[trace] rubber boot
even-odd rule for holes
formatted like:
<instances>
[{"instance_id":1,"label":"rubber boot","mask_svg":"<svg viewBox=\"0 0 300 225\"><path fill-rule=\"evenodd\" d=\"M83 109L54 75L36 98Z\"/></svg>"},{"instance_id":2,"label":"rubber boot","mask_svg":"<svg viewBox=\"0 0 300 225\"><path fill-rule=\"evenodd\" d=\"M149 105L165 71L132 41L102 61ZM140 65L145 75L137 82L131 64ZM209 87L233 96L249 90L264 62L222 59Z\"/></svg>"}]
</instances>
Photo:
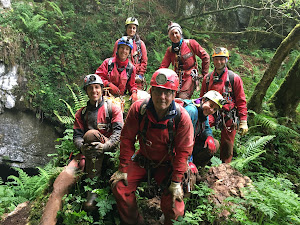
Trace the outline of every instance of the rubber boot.
<instances>
[{"instance_id":1,"label":"rubber boot","mask_svg":"<svg viewBox=\"0 0 300 225\"><path fill-rule=\"evenodd\" d=\"M94 159L90 158L86 158L86 168L87 178L93 179L97 176L100 177L101 175L102 164L104 156L104 154ZM98 208L96 207L97 201L96 203L97 194L90 191L88 191L87 194L87 200L83 205L84 210L87 212L92 212L96 210ZM94 189L99 188L95 185L93 185L92 188Z\"/></svg>"},{"instance_id":2,"label":"rubber boot","mask_svg":"<svg viewBox=\"0 0 300 225\"><path fill-rule=\"evenodd\" d=\"M229 141L223 141L225 142L221 142L220 153L220 157L223 163L230 163L232 161L233 155L233 150L234 144Z\"/></svg>"}]
</instances>

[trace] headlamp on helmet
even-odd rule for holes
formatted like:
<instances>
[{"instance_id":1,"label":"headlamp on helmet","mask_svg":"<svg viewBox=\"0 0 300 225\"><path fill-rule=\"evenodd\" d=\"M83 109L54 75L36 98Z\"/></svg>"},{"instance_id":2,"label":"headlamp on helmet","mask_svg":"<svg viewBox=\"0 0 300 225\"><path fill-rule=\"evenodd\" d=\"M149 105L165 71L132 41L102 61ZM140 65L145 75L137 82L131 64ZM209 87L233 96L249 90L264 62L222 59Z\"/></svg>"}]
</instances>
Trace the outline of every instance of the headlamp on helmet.
<instances>
[{"instance_id":1,"label":"headlamp on helmet","mask_svg":"<svg viewBox=\"0 0 300 225\"><path fill-rule=\"evenodd\" d=\"M229 53L227 49L223 47L218 47L214 49L212 57L214 58L215 57L226 57L228 60L229 56Z\"/></svg>"},{"instance_id":2,"label":"headlamp on helmet","mask_svg":"<svg viewBox=\"0 0 300 225\"><path fill-rule=\"evenodd\" d=\"M101 78L99 78L101 77L95 74L91 74L87 75L84 79L84 90L86 90L88 85L95 84L101 84L99 85L103 86L103 82Z\"/></svg>"},{"instance_id":3,"label":"headlamp on helmet","mask_svg":"<svg viewBox=\"0 0 300 225\"><path fill-rule=\"evenodd\" d=\"M123 37L119 39L118 44L118 46L122 44L125 45L129 46L131 49L132 51L133 47L133 41L130 37L126 36L123 36Z\"/></svg>"},{"instance_id":4,"label":"headlamp on helmet","mask_svg":"<svg viewBox=\"0 0 300 225\"><path fill-rule=\"evenodd\" d=\"M134 17L130 17L128 18L127 18L125 22L125 26L130 25L128 24L133 24L137 26L139 26L138 20Z\"/></svg>"},{"instance_id":5,"label":"headlamp on helmet","mask_svg":"<svg viewBox=\"0 0 300 225\"><path fill-rule=\"evenodd\" d=\"M214 90L212 90L208 91L205 95L204 93L203 98L206 98L214 102L221 108L223 107L223 105L227 104L227 102L220 93Z\"/></svg>"},{"instance_id":6,"label":"headlamp on helmet","mask_svg":"<svg viewBox=\"0 0 300 225\"><path fill-rule=\"evenodd\" d=\"M155 81L156 79L156 83L159 85L163 85L166 84L168 80L167 79L166 75L161 73L157 75Z\"/></svg>"},{"instance_id":7,"label":"headlamp on helmet","mask_svg":"<svg viewBox=\"0 0 300 225\"><path fill-rule=\"evenodd\" d=\"M162 69L158 69L153 75L150 82L150 85L153 86L171 90L178 91L179 83L179 79L175 71L165 68L160 68Z\"/></svg>"}]
</instances>

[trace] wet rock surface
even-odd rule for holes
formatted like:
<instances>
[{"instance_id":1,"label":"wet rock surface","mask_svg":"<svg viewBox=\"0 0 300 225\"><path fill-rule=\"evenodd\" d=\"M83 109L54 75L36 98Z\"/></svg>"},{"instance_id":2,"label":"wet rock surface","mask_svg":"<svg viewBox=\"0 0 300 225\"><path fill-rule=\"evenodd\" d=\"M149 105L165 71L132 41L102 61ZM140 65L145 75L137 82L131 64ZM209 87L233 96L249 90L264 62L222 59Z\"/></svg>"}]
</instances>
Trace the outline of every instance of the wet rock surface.
<instances>
[{"instance_id":1,"label":"wet rock surface","mask_svg":"<svg viewBox=\"0 0 300 225\"><path fill-rule=\"evenodd\" d=\"M53 153L56 153L55 145L59 143L54 141L59 138L51 124L48 124L39 120L32 114L18 111L6 110L4 114L0 114L0 168L4 166L28 169L46 165L52 158L46 155ZM2 170L0 172L1 178L4 172L8 172Z\"/></svg>"}]
</instances>

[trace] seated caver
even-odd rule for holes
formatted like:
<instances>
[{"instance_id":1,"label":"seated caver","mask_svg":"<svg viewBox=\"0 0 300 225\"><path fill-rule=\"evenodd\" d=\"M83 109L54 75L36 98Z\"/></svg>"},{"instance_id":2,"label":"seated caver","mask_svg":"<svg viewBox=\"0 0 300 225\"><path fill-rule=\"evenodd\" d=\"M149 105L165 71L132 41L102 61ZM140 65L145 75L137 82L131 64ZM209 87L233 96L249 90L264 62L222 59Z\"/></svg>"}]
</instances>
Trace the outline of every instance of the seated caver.
<instances>
[{"instance_id":1,"label":"seated caver","mask_svg":"<svg viewBox=\"0 0 300 225\"><path fill-rule=\"evenodd\" d=\"M131 94L131 98L133 102L137 100L137 86L135 82L136 69L134 65L128 60L128 57L133 48L133 44L132 39L124 35L118 42L117 54L114 57L105 59L101 65L96 71L95 73L100 76L103 82L104 87L108 87L111 94L115 96L125 95L127 91Z\"/></svg>"},{"instance_id":2,"label":"seated caver","mask_svg":"<svg viewBox=\"0 0 300 225\"><path fill-rule=\"evenodd\" d=\"M100 77L95 74L89 74L84 79L84 88L89 98L87 106L80 109L76 112L75 117L73 139L75 146L79 149L81 153L77 154L60 174L56 179L53 185L53 189L46 206L40 224L45 225L52 225L56 224L56 216L62 205L62 198L76 182L79 177L78 174L79 171L84 171L87 177L92 179L97 176L100 177L105 152L115 151L115 150L119 143L120 135L123 125L123 115L121 109L112 103L104 100L102 95L103 91L103 83ZM84 209L87 211L94 211L96 208L96 204L95 200L97 196L96 194L89 191L87 195L87 200L84 204ZM91 188L97 188L97 184L96 184Z\"/></svg>"}]
</instances>

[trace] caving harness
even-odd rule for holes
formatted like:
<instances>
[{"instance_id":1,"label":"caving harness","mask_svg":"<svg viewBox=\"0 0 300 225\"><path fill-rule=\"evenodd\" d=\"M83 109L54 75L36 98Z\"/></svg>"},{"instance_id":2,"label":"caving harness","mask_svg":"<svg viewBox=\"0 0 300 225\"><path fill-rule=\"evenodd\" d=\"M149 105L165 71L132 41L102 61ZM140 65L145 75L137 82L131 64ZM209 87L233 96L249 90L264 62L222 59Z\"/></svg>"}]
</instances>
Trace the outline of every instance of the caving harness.
<instances>
[{"instance_id":1,"label":"caving harness","mask_svg":"<svg viewBox=\"0 0 300 225\"><path fill-rule=\"evenodd\" d=\"M126 88L127 84L129 81L133 72L133 67L134 67L132 63L130 62L129 61L126 67L125 70L126 68L127 81L125 86ZM109 57L108 66L108 74L107 72L108 76L112 71L114 67L114 65L113 58L115 57L111 57L110 59ZM124 69L125 68L117 68L119 72L122 72Z\"/></svg>"},{"instance_id":2,"label":"caving harness","mask_svg":"<svg viewBox=\"0 0 300 225\"><path fill-rule=\"evenodd\" d=\"M185 71L189 71L191 68L196 67L197 69L192 69L190 75L191 76L192 76L193 81L201 81L201 78L199 77L198 70L198 64L196 56L191 46L189 39L185 39L182 41L184 41L190 50L190 52L183 56L181 56L181 52L180 49L177 51L175 51L174 66L174 71L178 74L179 78L179 90L181 90L182 86L182 76L184 75ZM193 56L195 59L195 63L189 68L185 70L183 70L183 63L181 59L181 58L186 59ZM170 51L172 51L172 47L169 47Z\"/></svg>"},{"instance_id":3,"label":"caving harness","mask_svg":"<svg viewBox=\"0 0 300 225\"><path fill-rule=\"evenodd\" d=\"M142 140L142 144L144 145L145 149L146 157L140 154L135 154L132 156L132 160L138 163L140 167L144 168L147 172L147 180L148 186L151 186L151 178L152 171L160 166L164 166L171 170L166 170L167 175L163 182L161 183L160 187L163 191L171 182L172 166L172 161L163 161L169 155L175 156L174 147L174 143L176 135L177 128L181 118L181 112L179 106L175 103L177 113L176 116L168 120L167 127L169 136L168 149L168 153L162 158L160 162L153 162L150 158L147 151L147 146L151 146L152 142L147 139L147 130L149 123L149 119L146 113L146 107L150 99L144 99L140 106L138 118L140 125L144 118L144 124L142 130L140 130L138 134L139 134ZM191 179L191 172L189 168L185 174L184 173L184 178L182 182L183 186L183 189L186 193L191 191L191 187L190 181Z\"/></svg>"},{"instance_id":4,"label":"caving harness","mask_svg":"<svg viewBox=\"0 0 300 225\"><path fill-rule=\"evenodd\" d=\"M112 117L112 105L111 101L106 100L102 100L104 101L105 113L105 118L107 123L103 124L97 124L97 129L102 130L106 130L107 132L111 131L112 127L111 121ZM82 109L81 114L81 119L83 122L84 132L87 132L88 128L88 121L87 106L86 106ZM74 157L73 152L70 153L68 164Z\"/></svg>"},{"instance_id":5,"label":"caving harness","mask_svg":"<svg viewBox=\"0 0 300 225\"><path fill-rule=\"evenodd\" d=\"M239 119L236 105L234 108L229 107L229 111L222 110L222 109L213 114L215 121L215 125L216 129L220 129L226 128L227 131L231 132L234 130L236 130L239 124ZM234 80L235 74L232 70L228 70L227 78L225 84L224 93L223 91L222 95L227 102L231 102L235 95L234 94ZM206 80L206 92L208 91L210 79L212 72L207 75ZM226 122L231 119L233 124L229 127L226 126ZM219 81L219 78L214 77L214 81Z\"/></svg>"},{"instance_id":6,"label":"caving harness","mask_svg":"<svg viewBox=\"0 0 300 225\"><path fill-rule=\"evenodd\" d=\"M101 130L105 130L108 132L110 132L112 128L111 120L112 118L112 105L111 101L103 100L104 101L105 115L106 123L104 124L101 123L97 124L97 129ZM83 122L84 128L85 133L88 129L88 118L86 106L82 109L81 114L81 118Z\"/></svg>"},{"instance_id":7,"label":"caving harness","mask_svg":"<svg viewBox=\"0 0 300 225\"><path fill-rule=\"evenodd\" d=\"M137 64L139 64L141 61L142 57L141 44L141 40L137 40L139 41L135 41L136 47L137 45L137 50L134 52L132 56L133 56L134 62L132 63Z\"/></svg>"}]
</instances>

